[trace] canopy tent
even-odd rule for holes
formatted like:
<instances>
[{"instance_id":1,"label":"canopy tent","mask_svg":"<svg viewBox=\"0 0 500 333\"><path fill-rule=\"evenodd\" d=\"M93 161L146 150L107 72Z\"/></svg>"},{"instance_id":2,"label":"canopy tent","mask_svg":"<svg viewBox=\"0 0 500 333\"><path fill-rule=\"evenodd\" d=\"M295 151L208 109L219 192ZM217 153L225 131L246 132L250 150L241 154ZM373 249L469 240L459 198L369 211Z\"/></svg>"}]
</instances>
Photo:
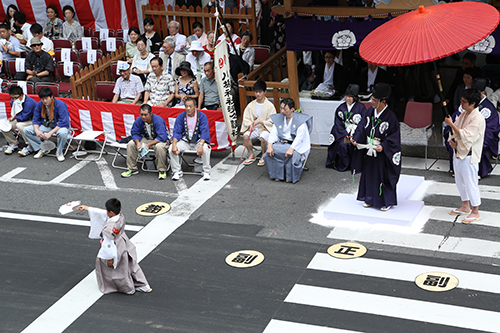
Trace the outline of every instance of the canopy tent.
<instances>
[{"instance_id":1,"label":"canopy tent","mask_svg":"<svg viewBox=\"0 0 500 333\"><path fill-rule=\"evenodd\" d=\"M163 4L166 6L175 4L175 0L16 0L2 0L2 6L0 6L0 21L4 20L6 16L6 10L9 5L14 4L22 12L26 14L28 23L40 23L42 26L47 19L46 12L46 7L51 4L58 8L59 15L63 20L62 8L67 5L72 6L75 10L76 14L76 18L82 26L99 29L127 29L132 26L139 27L143 32L142 15L142 5L150 4L159 6Z\"/></svg>"}]
</instances>

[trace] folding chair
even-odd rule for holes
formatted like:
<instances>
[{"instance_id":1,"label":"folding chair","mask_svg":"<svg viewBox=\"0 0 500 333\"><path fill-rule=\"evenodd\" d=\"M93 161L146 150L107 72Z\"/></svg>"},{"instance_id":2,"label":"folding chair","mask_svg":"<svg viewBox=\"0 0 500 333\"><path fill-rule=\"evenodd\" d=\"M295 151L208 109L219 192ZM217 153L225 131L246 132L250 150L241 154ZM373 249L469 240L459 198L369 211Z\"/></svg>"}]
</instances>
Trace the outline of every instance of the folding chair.
<instances>
[{"instance_id":1,"label":"folding chair","mask_svg":"<svg viewBox=\"0 0 500 333\"><path fill-rule=\"evenodd\" d=\"M80 62L82 66L82 67L86 67L90 65L90 64L88 61L88 51L86 50L81 50L80 53ZM102 51L98 49L96 51L96 64L102 57Z\"/></svg>"},{"instance_id":2,"label":"folding chair","mask_svg":"<svg viewBox=\"0 0 500 333\"><path fill-rule=\"evenodd\" d=\"M116 162L119 157L123 158L126 162L127 156L120 150L125 150L126 153L127 143L112 142L106 145L111 147L115 150L115 154L112 163L112 167L124 170L129 170L126 166L124 167L119 165L118 166ZM147 162L152 160L148 158L150 153L155 153L154 148L151 148L146 156L142 158L138 158L136 162L141 163L141 170L147 172L158 172L157 168L151 169L147 168ZM167 153L167 162L166 160L167 172L170 168L169 158ZM156 162L154 162L155 166L156 167Z\"/></svg>"},{"instance_id":3,"label":"folding chair","mask_svg":"<svg viewBox=\"0 0 500 333\"><path fill-rule=\"evenodd\" d=\"M84 37L91 37L92 29L89 27L84 26L83 29L83 33Z\"/></svg>"},{"instance_id":4,"label":"folding chair","mask_svg":"<svg viewBox=\"0 0 500 333\"><path fill-rule=\"evenodd\" d=\"M107 138L106 131L84 131L73 139L79 143L76 150L73 154L76 160L82 160L80 152L84 152L85 154L92 153L98 154L98 156L93 159L89 159L92 161L97 161L101 158L104 153L108 154L105 149ZM95 142L97 146L99 146L101 150L88 150L82 147L82 141L89 142ZM97 138L101 136L105 137L103 141ZM89 160L88 157L84 159Z\"/></svg>"},{"instance_id":5,"label":"folding chair","mask_svg":"<svg viewBox=\"0 0 500 333\"><path fill-rule=\"evenodd\" d=\"M425 146L425 169L428 170L427 165L428 143L433 133L432 115L433 107L432 103L408 102L406 106L404 121L400 123L401 141L401 145L412 146ZM429 166L429 170L437 160L437 159ZM437 148L437 138L435 135L436 143Z\"/></svg>"},{"instance_id":6,"label":"folding chair","mask_svg":"<svg viewBox=\"0 0 500 333\"><path fill-rule=\"evenodd\" d=\"M114 95L113 91L116 83L115 82L105 81L97 81L95 86L96 98L99 100L111 101L113 99Z\"/></svg>"},{"instance_id":7,"label":"folding chair","mask_svg":"<svg viewBox=\"0 0 500 333\"><path fill-rule=\"evenodd\" d=\"M56 78L59 82L59 91L64 93L68 93L71 92L71 85L69 81L70 76L66 76L64 73L64 62L58 62L57 69L57 74ZM75 73L80 71L82 67L80 63L76 62L72 62L73 75Z\"/></svg>"},{"instance_id":8,"label":"folding chair","mask_svg":"<svg viewBox=\"0 0 500 333\"><path fill-rule=\"evenodd\" d=\"M92 36L91 41L91 45L92 49L98 49L98 42L97 38L93 38ZM75 48L80 51L83 49L82 44L82 40L77 40L75 43Z\"/></svg>"},{"instance_id":9,"label":"folding chair","mask_svg":"<svg viewBox=\"0 0 500 333\"><path fill-rule=\"evenodd\" d=\"M103 55L105 55L109 53L111 53L111 51L107 51L107 40L103 40L102 42L101 40L101 50ZM116 41L116 50L118 50L122 45L123 47L123 40L117 38Z\"/></svg>"},{"instance_id":10,"label":"folding chair","mask_svg":"<svg viewBox=\"0 0 500 333\"><path fill-rule=\"evenodd\" d=\"M70 47L70 61L75 62L79 61L79 55L77 51L73 50ZM58 63L62 61L61 58L62 49L60 48L56 48L55 51L55 57L56 63Z\"/></svg>"},{"instance_id":11,"label":"folding chair","mask_svg":"<svg viewBox=\"0 0 500 333\"><path fill-rule=\"evenodd\" d=\"M7 68L9 75L10 78L13 79L17 73L16 66L16 60L14 59L15 60L10 60L6 61L7 63Z\"/></svg>"},{"instance_id":12,"label":"folding chair","mask_svg":"<svg viewBox=\"0 0 500 333\"><path fill-rule=\"evenodd\" d=\"M66 39L53 39L52 41L54 45L54 49L63 48L72 48L72 42Z\"/></svg>"},{"instance_id":13,"label":"folding chair","mask_svg":"<svg viewBox=\"0 0 500 333\"><path fill-rule=\"evenodd\" d=\"M51 89L54 97L59 97L59 84L55 83L45 82L39 82L35 84L35 93L38 95L39 92L42 87L47 87Z\"/></svg>"},{"instance_id":14,"label":"folding chair","mask_svg":"<svg viewBox=\"0 0 500 333\"><path fill-rule=\"evenodd\" d=\"M30 81L26 81L27 93L29 95L33 95L35 92L35 85L34 83ZM18 85L18 81L17 80L13 80L11 81L6 83L7 89L11 87L10 86L14 85Z\"/></svg>"},{"instance_id":15,"label":"folding chair","mask_svg":"<svg viewBox=\"0 0 500 333\"><path fill-rule=\"evenodd\" d=\"M266 61L269 57L270 53L270 47L266 45L251 45L255 50L255 59L254 63L257 64L261 64Z\"/></svg>"},{"instance_id":16,"label":"folding chair","mask_svg":"<svg viewBox=\"0 0 500 333\"><path fill-rule=\"evenodd\" d=\"M113 61L111 64L111 74L112 76L115 80L119 78L120 77L121 77L119 73L117 71L117 61Z\"/></svg>"}]
</instances>

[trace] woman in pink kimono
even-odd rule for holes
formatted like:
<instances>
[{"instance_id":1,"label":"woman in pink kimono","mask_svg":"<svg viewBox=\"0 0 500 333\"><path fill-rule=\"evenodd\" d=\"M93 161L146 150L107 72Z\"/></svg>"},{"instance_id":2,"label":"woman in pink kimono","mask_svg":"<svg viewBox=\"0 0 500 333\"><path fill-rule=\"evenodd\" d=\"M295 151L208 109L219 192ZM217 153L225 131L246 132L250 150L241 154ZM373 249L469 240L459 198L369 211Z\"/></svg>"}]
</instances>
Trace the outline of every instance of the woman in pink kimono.
<instances>
[{"instance_id":1,"label":"woman in pink kimono","mask_svg":"<svg viewBox=\"0 0 500 333\"><path fill-rule=\"evenodd\" d=\"M116 292L121 292L127 294L133 294L137 291L148 292L152 291L148 283L144 274L137 261L137 257L136 248L125 233L125 220L123 214L121 214L121 202L117 199L110 199L105 204L106 210L90 207L83 205L78 206L78 210L84 210L88 211L91 222L91 226L89 238L97 239L101 239L101 248L96 259L96 275L99 288L102 293L106 294Z\"/></svg>"}]
</instances>

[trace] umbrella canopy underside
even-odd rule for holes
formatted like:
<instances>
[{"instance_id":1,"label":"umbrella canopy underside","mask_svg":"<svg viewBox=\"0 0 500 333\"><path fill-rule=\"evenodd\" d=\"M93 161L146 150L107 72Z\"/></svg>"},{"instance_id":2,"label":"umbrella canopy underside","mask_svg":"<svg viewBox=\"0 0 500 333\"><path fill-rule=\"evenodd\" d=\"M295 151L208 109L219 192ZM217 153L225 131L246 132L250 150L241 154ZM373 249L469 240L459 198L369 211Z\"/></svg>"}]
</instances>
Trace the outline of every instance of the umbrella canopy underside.
<instances>
[{"instance_id":1,"label":"umbrella canopy underside","mask_svg":"<svg viewBox=\"0 0 500 333\"><path fill-rule=\"evenodd\" d=\"M384 24L373 31L364 39L360 46L360 55L365 61L382 66L398 66L413 65L433 61L459 52L477 43L493 32L500 20L500 13L492 6L487 4L474 2L460 2L443 4L415 10L395 18Z\"/></svg>"}]
</instances>

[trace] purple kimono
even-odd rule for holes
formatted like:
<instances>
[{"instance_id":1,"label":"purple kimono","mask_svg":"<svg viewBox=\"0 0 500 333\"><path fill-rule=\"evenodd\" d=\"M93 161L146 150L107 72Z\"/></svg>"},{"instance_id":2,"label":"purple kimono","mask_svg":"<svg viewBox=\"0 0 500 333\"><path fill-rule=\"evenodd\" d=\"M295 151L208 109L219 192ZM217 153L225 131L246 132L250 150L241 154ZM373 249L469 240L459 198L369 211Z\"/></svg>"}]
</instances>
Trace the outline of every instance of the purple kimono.
<instances>
[{"instance_id":1,"label":"purple kimono","mask_svg":"<svg viewBox=\"0 0 500 333\"><path fill-rule=\"evenodd\" d=\"M352 173L362 173L358 191L357 199L377 208L387 207L393 205L397 205L397 195L396 188L401 172L401 144L399 123L395 114L387 107L378 117L375 117L375 110L371 107L366 111L366 115L359 123L352 139L359 144L373 143L377 146L378 142L383 148L382 152L376 154L376 156L370 156L370 149L360 149L356 151L352 164Z\"/></svg>"},{"instance_id":2,"label":"purple kimono","mask_svg":"<svg viewBox=\"0 0 500 333\"><path fill-rule=\"evenodd\" d=\"M481 160L479 164L478 173L482 178L490 174L493 169L491 162L491 156L495 156L498 155L499 134L500 130L499 117L495 107L487 98L483 98L479 105L479 112L484 116L486 123L485 133L482 152ZM451 130L449 126L446 126L443 131L446 147L449 153L450 169L453 173L453 150L449 144L448 140L448 136ZM455 121L461 113L461 109L459 107L451 116L453 121Z\"/></svg>"},{"instance_id":3,"label":"purple kimono","mask_svg":"<svg viewBox=\"0 0 500 333\"><path fill-rule=\"evenodd\" d=\"M326 167L333 168L338 171L345 171L351 169L351 161L355 147L350 142L346 143L344 142L344 138L353 134L357 125L363 118L367 110L363 104L359 102L354 103L350 111L348 111L347 103L343 102L337 109L335 113L334 125L331 130L330 139L330 145L328 148L328 154L326 162Z\"/></svg>"}]
</instances>

